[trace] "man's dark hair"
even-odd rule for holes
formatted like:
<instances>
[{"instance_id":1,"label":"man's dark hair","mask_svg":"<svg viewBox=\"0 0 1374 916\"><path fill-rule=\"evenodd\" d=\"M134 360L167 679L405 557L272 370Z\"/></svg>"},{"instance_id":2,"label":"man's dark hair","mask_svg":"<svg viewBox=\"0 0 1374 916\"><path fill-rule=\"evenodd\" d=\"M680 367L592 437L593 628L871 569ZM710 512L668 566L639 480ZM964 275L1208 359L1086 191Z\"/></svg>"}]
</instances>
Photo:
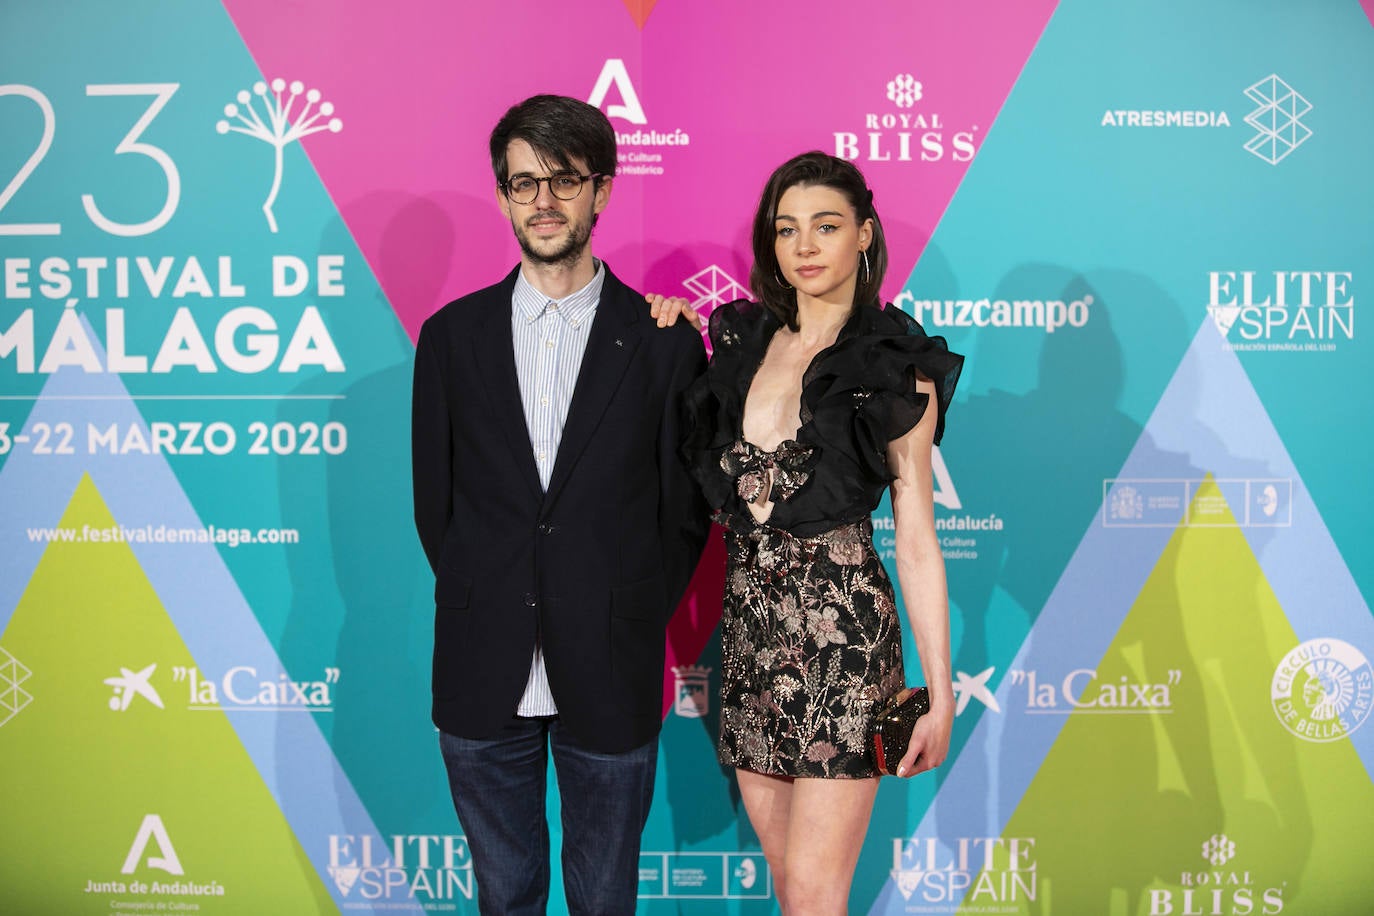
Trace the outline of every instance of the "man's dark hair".
<instances>
[{"instance_id":1,"label":"man's dark hair","mask_svg":"<svg viewBox=\"0 0 1374 916\"><path fill-rule=\"evenodd\" d=\"M523 140L531 147L537 157L553 170L571 170L573 157L585 162L590 173L601 175L603 180L615 177L617 162L617 150L615 133L608 119L598 108L573 98L545 94L534 96L511 107L492 130L489 143L492 166L497 182L503 184L509 177L506 149L512 141Z\"/></svg>"},{"instance_id":2,"label":"man's dark hair","mask_svg":"<svg viewBox=\"0 0 1374 916\"><path fill-rule=\"evenodd\" d=\"M767 181L754 219L752 238L753 260L750 277L750 287L763 305L786 326L794 331L798 329L795 290L780 283L779 266L775 251L777 205L784 193L793 186L824 186L840 192L855 210L859 225L870 218L873 222L872 236L867 252L868 270L860 272L855 292L854 305L878 305L879 291L889 261L883 229L873 204L873 195L860 171L849 162L818 151L812 151L792 158L776 169Z\"/></svg>"}]
</instances>

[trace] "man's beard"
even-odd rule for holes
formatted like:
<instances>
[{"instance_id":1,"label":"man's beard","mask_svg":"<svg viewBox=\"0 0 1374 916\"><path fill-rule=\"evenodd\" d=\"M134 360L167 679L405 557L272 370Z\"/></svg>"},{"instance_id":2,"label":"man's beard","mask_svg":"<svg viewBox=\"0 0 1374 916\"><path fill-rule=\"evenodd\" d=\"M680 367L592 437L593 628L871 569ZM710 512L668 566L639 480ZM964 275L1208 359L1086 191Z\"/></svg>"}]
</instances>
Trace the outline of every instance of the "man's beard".
<instances>
[{"instance_id":1,"label":"man's beard","mask_svg":"<svg viewBox=\"0 0 1374 916\"><path fill-rule=\"evenodd\" d=\"M570 265L580 260L589 243L591 233L589 224L569 219L564 222L569 230L564 242L555 249L542 251L535 248L524 228L516 224L515 232L520 249L531 261L546 265Z\"/></svg>"}]
</instances>

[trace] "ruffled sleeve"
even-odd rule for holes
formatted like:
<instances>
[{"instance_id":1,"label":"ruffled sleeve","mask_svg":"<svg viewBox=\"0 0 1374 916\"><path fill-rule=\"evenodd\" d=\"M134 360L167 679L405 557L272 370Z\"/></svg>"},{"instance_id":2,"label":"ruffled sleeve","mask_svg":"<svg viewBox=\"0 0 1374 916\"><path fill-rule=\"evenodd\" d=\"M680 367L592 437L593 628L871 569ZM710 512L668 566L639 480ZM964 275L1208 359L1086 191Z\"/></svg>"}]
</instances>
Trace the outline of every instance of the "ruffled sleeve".
<instances>
[{"instance_id":1,"label":"ruffled sleeve","mask_svg":"<svg viewBox=\"0 0 1374 916\"><path fill-rule=\"evenodd\" d=\"M842 332L836 344L816 358L803 381L801 420L810 440L834 457L837 451L850 461L871 487L883 487L893 479L887 465L888 444L910 431L923 417L932 398L916 389L917 377L931 380L935 388L936 425L934 439L938 445L943 435L945 420L962 367L963 357L950 351L944 338L927 336L919 323L896 307L860 309Z\"/></svg>"},{"instance_id":2,"label":"ruffled sleeve","mask_svg":"<svg viewBox=\"0 0 1374 916\"><path fill-rule=\"evenodd\" d=\"M776 322L764 308L748 300L741 299L719 306L710 314L709 327L712 355L709 369L684 392L684 435L681 454L711 507L717 510L724 505L735 484L721 468L721 455L738 439L738 427L743 410L744 380L756 367Z\"/></svg>"}]
</instances>

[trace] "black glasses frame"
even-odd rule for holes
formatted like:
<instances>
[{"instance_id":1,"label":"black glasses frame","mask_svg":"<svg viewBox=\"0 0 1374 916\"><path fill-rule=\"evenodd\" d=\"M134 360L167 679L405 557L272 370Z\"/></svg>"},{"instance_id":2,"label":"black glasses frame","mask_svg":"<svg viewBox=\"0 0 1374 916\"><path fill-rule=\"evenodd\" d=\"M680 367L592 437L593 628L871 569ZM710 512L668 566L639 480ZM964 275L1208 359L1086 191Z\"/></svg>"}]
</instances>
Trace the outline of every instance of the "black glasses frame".
<instances>
[{"instance_id":1,"label":"black glasses frame","mask_svg":"<svg viewBox=\"0 0 1374 916\"><path fill-rule=\"evenodd\" d=\"M519 204L533 203L539 197L539 185L546 182L551 194L559 200L570 201L577 198L586 182L602 177L601 173L593 173L585 175L570 171L556 173L549 176L540 178L528 175L515 176L504 182L498 182L497 185L510 201ZM571 179L578 178L578 183L571 196L564 196L555 188L554 181L560 179ZM534 181L534 192L524 199L516 194L512 184L517 181Z\"/></svg>"}]
</instances>

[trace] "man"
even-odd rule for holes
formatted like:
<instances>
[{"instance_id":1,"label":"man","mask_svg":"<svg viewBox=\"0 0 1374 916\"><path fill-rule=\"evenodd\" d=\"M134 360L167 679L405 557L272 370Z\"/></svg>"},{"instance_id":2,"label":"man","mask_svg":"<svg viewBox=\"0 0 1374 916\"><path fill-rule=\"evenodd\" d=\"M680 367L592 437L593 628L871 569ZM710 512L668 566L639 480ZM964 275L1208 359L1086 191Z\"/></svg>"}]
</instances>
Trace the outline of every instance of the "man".
<instances>
[{"instance_id":1,"label":"man","mask_svg":"<svg viewBox=\"0 0 1374 916\"><path fill-rule=\"evenodd\" d=\"M521 263L501 282L449 304L424 323L417 346L413 406L413 476L417 530L437 581L432 707L457 813L471 849L480 909L485 913L543 913L549 888L549 840L544 807L548 753L551 749L561 798L565 894L572 913L632 913L635 909L639 840L651 802L661 716L665 625L691 577L705 539L708 512L678 455L680 392L705 368L703 346L690 326L658 329L643 298L624 285L590 251L591 230L610 199L617 159L614 131L599 109L573 99L544 95L510 108L489 138L497 201L520 243Z\"/></svg>"}]
</instances>

